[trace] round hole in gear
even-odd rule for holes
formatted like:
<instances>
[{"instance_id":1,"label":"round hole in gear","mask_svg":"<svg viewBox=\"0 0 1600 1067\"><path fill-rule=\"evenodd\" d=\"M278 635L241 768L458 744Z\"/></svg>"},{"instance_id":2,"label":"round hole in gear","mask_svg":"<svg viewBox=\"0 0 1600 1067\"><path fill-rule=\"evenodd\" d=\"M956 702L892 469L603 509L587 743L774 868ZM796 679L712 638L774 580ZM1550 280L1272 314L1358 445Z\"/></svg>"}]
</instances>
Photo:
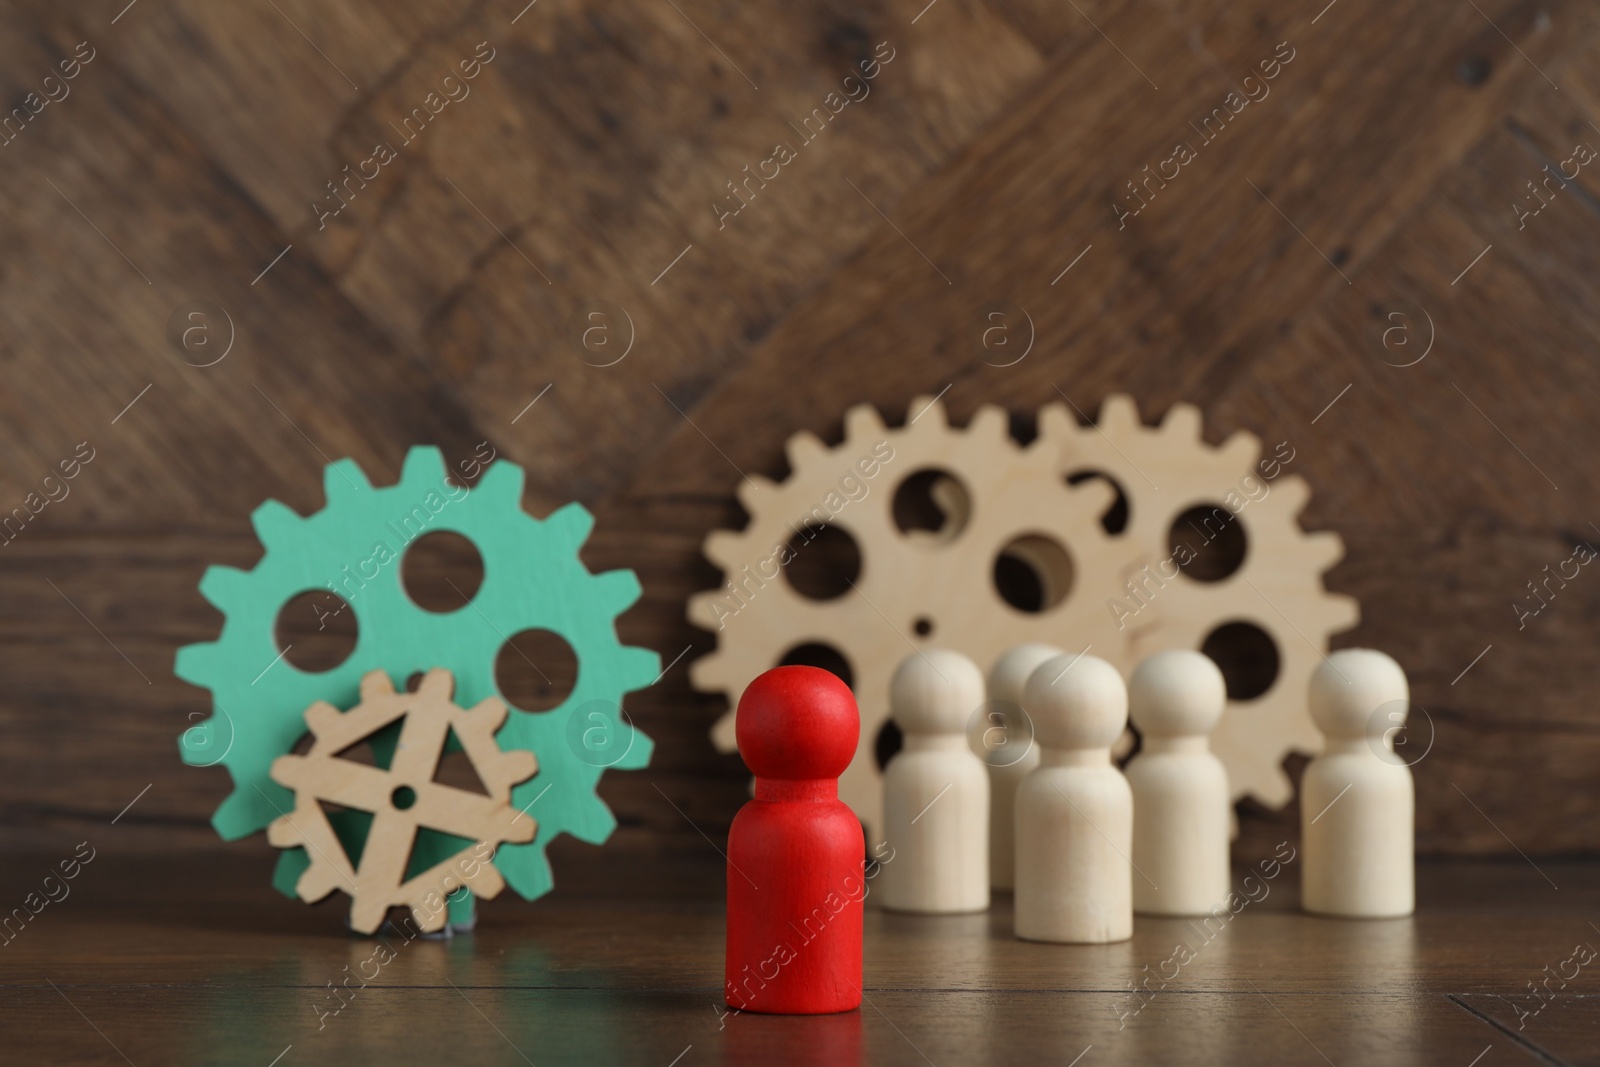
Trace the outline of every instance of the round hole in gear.
<instances>
[{"instance_id":1,"label":"round hole in gear","mask_svg":"<svg viewBox=\"0 0 1600 1067\"><path fill-rule=\"evenodd\" d=\"M501 696L514 707L529 712L542 712L558 707L568 698L577 682L578 661L572 648L565 639L549 630L534 628L514 633L501 647L495 659L495 682Z\"/></svg>"},{"instance_id":2,"label":"round hole in gear","mask_svg":"<svg viewBox=\"0 0 1600 1067\"><path fill-rule=\"evenodd\" d=\"M1207 583L1220 581L1232 575L1243 565L1247 552L1247 535L1237 516L1222 505L1206 503L1190 508L1182 513L1173 521L1168 534L1168 547L1182 574L1189 579Z\"/></svg>"},{"instance_id":3,"label":"round hole in gear","mask_svg":"<svg viewBox=\"0 0 1600 1067\"><path fill-rule=\"evenodd\" d=\"M401 562L401 578L406 594L419 608L436 613L454 612L466 606L476 594L483 581L484 565L480 553L471 540L453 531L434 531L426 534L412 542L405 550Z\"/></svg>"},{"instance_id":4,"label":"round hole in gear","mask_svg":"<svg viewBox=\"0 0 1600 1067\"><path fill-rule=\"evenodd\" d=\"M892 516L896 526L904 534L932 535L939 541L953 540L965 529L971 514L971 494L953 472L937 468L924 468L911 472L896 488L892 502Z\"/></svg>"},{"instance_id":5,"label":"round hole in gear","mask_svg":"<svg viewBox=\"0 0 1600 1067\"><path fill-rule=\"evenodd\" d=\"M996 556L992 573L996 591L1005 602L1017 610L1029 613L1039 613L1053 609L1065 599L1073 585L1075 570L1072 559L1065 548L1053 538L1037 533L1017 537L1004 546Z\"/></svg>"},{"instance_id":6,"label":"round hole in gear","mask_svg":"<svg viewBox=\"0 0 1600 1067\"><path fill-rule=\"evenodd\" d=\"M1246 621L1231 621L1216 627L1203 640L1200 651L1217 664L1225 680L1227 695L1230 700L1245 701L1259 697L1268 691L1276 681L1280 670L1280 656L1273 638L1259 626Z\"/></svg>"},{"instance_id":7,"label":"round hole in gear","mask_svg":"<svg viewBox=\"0 0 1600 1067\"><path fill-rule=\"evenodd\" d=\"M1103 471L1093 470L1083 470L1070 473L1065 477L1068 485L1079 485L1092 480L1100 480L1110 485L1117 497L1102 515L1100 521L1103 528L1109 535L1119 535L1126 530L1130 514L1130 504L1129 499L1121 483Z\"/></svg>"},{"instance_id":8,"label":"round hole in gear","mask_svg":"<svg viewBox=\"0 0 1600 1067\"><path fill-rule=\"evenodd\" d=\"M803 528L804 536L797 536L788 542L789 562L782 566L782 573L789 586L799 595L811 600L830 600L847 593L861 574L862 557L859 547L853 536L839 526L807 523Z\"/></svg>"},{"instance_id":9,"label":"round hole in gear","mask_svg":"<svg viewBox=\"0 0 1600 1067\"><path fill-rule=\"evenodd\" d=\"M345 599L326 589L303 591L288 600L280 610L275 623L275 639L279 651L291 666L308 673L322 673L333 669L348 659L355 649L359 632L355 611Z\"/></svg>"},{"instance_id":10,"label":"round hole in gear","mask_svg":"<svg viewBox=\"0 0 1600 1067\"><path fill-rule=\"evenodd\" d=\"M397 787L392 791L390 799L392 806L399 810L406 810L412 807L417 799L417 795L411 787L403 785Z\"/></svg>"}]
</instances>

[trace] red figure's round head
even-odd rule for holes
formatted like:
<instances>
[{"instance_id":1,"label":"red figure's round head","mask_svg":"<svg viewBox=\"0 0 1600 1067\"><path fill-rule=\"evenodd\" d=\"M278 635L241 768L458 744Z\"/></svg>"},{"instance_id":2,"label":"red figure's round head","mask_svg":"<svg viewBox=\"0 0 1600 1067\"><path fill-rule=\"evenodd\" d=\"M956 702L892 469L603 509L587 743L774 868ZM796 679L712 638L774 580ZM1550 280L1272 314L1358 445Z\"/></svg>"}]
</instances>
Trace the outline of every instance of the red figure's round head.
<instances>
[{"instance_id":1,"label":"red figure's round head","mask_svg":"<svg viewBox=\"0 0 1600 1067\"><path fill-rule=\"evenodd\" d=\"M756 777L789 780L838 778L855 755L860 729L860 715L851 690L834 673L810 666L780 666L758 676L747 688L739 701L736 717L736 738L741 757Z\"/></svg>"}]
</instances>

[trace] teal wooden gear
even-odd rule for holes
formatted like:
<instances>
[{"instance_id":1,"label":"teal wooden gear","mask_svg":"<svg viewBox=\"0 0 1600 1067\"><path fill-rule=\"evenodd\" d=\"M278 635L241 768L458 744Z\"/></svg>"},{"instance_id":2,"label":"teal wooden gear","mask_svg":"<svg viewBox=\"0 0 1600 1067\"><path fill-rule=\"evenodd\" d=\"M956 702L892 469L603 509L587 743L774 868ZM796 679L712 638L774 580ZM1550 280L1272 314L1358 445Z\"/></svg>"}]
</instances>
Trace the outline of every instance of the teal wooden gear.
<instances>
[{"instance_id":1,"label":"teal wooden gear","mask_svg":"<svg viewBox=\"0 0 1600 1067\"><path fill-rule=\"evenodd\" d=\"M356 704L361 675L379 668L397 679L438 666L454 672L457 702L468 707L497 692L495 656L510 636L527 629L548 629L568 641L578 662L577 682L561 706L536 714L513 709L497 737L501 747L531 749L540 763L536 775L513 790L513 801L539 823L534 842L502 846L494 860L509 885L528 900L546 893L554 884L544 848L561 832L600 845L617 825L595 787L606 766L633 770L647 765L654 745L621 714L623 695L653 683L661 666L656 652L620 644L614 622L642 593L632 570L591 573L577 556L594 523L581 504L569 504L540 521L521 510L524 470L504 460L491 463L473 488L451 483L439 449L419 446L409 451L399 483L375 488L353 460L343 459L325 468L326 507L304 518L276 500L265 501L251 517L265 554L251 571L212 565L201 579L200 592L226 616L219 639L178 650L176 675L213 693L213 714L180 737L181 756L192 766L226 765L235 787L213 816L213 825L227 841L253 834L293 807L293 795L270 779L269 766L305 733L303 713L317 699L345 708ZM357 615L358 638L351 656L330 671L306 673L280 657L274 629L282 605L302 592L333 589ZM483 559L484 579L469 604L439 614L416 606L402 589L400 557L414 538L442 530L469 538ZM302 848L282 854L273 884L289 896L308 861ZM419 843L412 865L439 862L461 846L446 839ZM347 820L345 845L358 855L365 827ZM453 922L470 913L470 899L452 904Z\"/></svg>"}]
</instances>

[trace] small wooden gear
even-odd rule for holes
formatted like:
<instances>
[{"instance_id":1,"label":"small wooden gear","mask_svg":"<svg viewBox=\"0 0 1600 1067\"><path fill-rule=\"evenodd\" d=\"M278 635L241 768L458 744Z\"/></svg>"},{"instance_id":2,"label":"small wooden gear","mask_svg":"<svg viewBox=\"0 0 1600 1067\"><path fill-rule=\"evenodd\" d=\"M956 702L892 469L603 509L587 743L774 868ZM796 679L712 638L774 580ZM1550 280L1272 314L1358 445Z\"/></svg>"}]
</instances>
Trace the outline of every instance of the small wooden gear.
<instances>
[{"instance_id":1,"label":"small wooden gear","mask_svg":"<svg viewBox=\"0 0 1600 1067\"><path fill-rule=\"evenodd\" d=\"M434 931L444 927L447 912L442 899L465 886L484 899L496 896L506 884L489 857L501 842L531 842L537 829L534 819L511 808L511 788L537 771L535 755L522 749L501 750L494 736L509 714L503 701L492 697L465 711L452 702L454 682L449 670L428 670L416 692L397 692L385 671L371 671L360 680L361 701L346 713L320 700L305 711L305 723L316 739L307 755L283 755L272 763L271 778L295 793L295 809L268 826L268 841L280 848L304 845L311 861L295 887L300 898L313 903L342 888L352 896L350 924L358 932L375 933L391 906L410 906L421 930ZM470 848L407 878L406 870L420 828L436 830L476 842ZM357 864L350 861L323 808L323 802L372 813L373 820ZM447 740L454 732L488 796L433 781ZM391 765L386 769L343 758L340 754L403 717L403 723Z\"/></svg>"}]
</instances>

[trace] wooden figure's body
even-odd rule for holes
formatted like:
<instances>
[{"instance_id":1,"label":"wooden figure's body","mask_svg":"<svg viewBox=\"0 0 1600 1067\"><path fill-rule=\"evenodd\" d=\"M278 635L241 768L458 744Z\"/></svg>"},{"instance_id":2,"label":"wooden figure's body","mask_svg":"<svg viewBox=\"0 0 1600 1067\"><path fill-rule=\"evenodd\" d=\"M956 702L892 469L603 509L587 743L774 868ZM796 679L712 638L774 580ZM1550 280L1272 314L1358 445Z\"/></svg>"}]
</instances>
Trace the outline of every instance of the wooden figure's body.
<instances>
[{"instance_id":1,"label":"wooden figure's body","mask_svg":"<svg viewBox=\"0 0 1600 1067\"><path fill-rule=\"evenodd\" d=\"M975 728L974 745L987 765L990 785L989 876L993 889L1011 890L1015 883L1014 817L1016 790L1027 774L1039 765L1039 752L1028 717L1022 710L1023 689L1030 673L1045 661L1063 654L1063 650L1043 644L1026 644L1009 649L994 663L987 680L987 714Z\"/></svg>"},{"instance_id":2,"label":"wooden figure's body","mask_svg":"<svg viewBox=\"0 0 1600 1067\"><path fill-rule=\"evenodd\" d=\"M1129 684L1131 717L1142 738L1142 749L1125 769L1134 804L1132 865L1138 873L1133 879L1133 906L1141 914L1177 916L1203 915L1226 902L1229 892L1230 787L1223 763L1208 749L1208 735L1222 716L1226 700L1225 680L1214 663L1198 651L1174 650L1151 655L1138 666Z\"/></svg>"},{"instance_id":3,"label":"wooden figure's body","mask_svg":"<svg viewBox=\"0 0 1600 1067\"><path fill-rule=\"evenodd\" d=\"M811 667L787 666L768 671L750 684L739 702L737 725L740 752L756 778L755 796L736 816L729 833L727 883L726 1004L740 1010L781 1014L817 1014L853 1010L861 1002L865 840L857 817L838 797L838 777L855 753L860 718L850 690L831 673Z\"/></svg>"},{"instance_id":4,"label":"wooden figure's body","mask_svg":"<svg viewBox=\"0 0 1600 1067\"><path fill-rule=\"evenodd\" d=\"M1393 751L1391 730L1403 722L1410 695L1403 670L1389 656L1373 650L1350 649L1333 652L1313 676L1310 689L1311 716L1326 736L1324 752L1308 764L1301 786L1302 838L1305 864L1302 881L1302 905L1307 912L1350 918L1383 918L1409 916L1414 910L1414 786L1410 769Z\"/></svg>"},{"instance_id":5,"label":"wooden figure's body","mask_svg":"<svg viewBox=\"0 0 1600 1067\"><path fill-rule=\"evenodd\" d=\"M917 913L953 913L983 911L989 906L989 783L983 762L967 747L966 721L982 703L983 679L978 667L959 653L937 649L910 655L899 667L891 683L891 715L903 734L903 746L885 768L884 789L885 837L895 850L895 863L883 865L878 898L884 909Z\"/></svg>"},{"instance_id":6,"label":"wooden figure's body","mask_svg":"<svg viewBox=\"0 0 1600 1067\"><path fill-rule=\"evenodd\" d=\"M1106 943L1132 937L1131 855L1134 802L1126 780L1111 762L1110 747L1126 726L1127 693L1118 671L1099 658L1083 655L1056 657L1037 668L1025 687L1024 705L1034 724L1042 762L1021 784L1016 797L1016 855L1015 934L1021 939L1073 943Z\"/></svg>"}]
</instances>

